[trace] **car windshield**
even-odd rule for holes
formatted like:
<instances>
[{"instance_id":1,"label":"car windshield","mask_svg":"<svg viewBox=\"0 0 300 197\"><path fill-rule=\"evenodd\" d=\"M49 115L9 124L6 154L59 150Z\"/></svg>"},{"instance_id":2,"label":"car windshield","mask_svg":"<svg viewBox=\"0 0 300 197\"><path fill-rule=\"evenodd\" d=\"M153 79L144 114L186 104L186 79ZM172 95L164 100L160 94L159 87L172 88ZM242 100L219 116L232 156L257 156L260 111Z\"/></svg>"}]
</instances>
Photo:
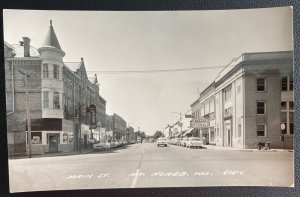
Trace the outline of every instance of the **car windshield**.
<instances>
[{"instance_id":1,"label":"car windshield","mask_svg":"<svg viewBox=\"0 0 300 197\"><path fill-rule=\"evenodd\" d=\"M160 141L166 141L166 139L160 138L162 139L157 139Z\"/></svg>"}]
</instances>

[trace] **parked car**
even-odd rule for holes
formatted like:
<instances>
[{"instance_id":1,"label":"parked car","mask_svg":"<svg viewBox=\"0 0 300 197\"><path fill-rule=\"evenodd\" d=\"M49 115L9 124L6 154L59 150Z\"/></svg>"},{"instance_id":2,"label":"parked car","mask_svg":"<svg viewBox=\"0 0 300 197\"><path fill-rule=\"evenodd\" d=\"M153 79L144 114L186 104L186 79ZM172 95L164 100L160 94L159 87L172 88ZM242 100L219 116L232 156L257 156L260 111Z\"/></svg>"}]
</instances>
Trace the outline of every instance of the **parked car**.
<instances>
[{"instance_id":1,"label":"parked car","mask_svg":"<svg viewBox=\"0 0 300 197\"><path fill-rule=\"evenodd\" d=\"M110 147L112 148L116 148L121 146L121 143L120 142L116 140L112 140L110 143Z\"/></svg>"},{"instance_id":2,"label":"parked car","mask_svg":"<svg viewBox=\"0 0 300 197\"><path fill-rule=\"evenodd\" d=\"M129 144L135 144L137 142L135 140L131 140L130 139Z\"/></svg>"},{"instance_id":3,"label":"parked car","mask_svg":"<svg viewBox=\"0 0 300 197\"><path fill-rule=\"evenodd\" d=\"M158 138L157 141L157 146L167 146L167 142L166 138Z\"/></svg>"},{"instance_id":4,"label":"parked car","mask_svg":"<svg viewBox=\"0 0 300 197\"><path fill-rule=\"evenodd\" d=\"M187 148L191 148L194 147L199 148L203 147L204 143L203 145L203 140L201 138L195 137L191 137L187 142L186 146Z\"/></svg>"},{"instance_id":5,"label":"parked car","mask_svg":"<svg viewBox=\"0 0 300 197\"><path fill-rule=\"evenodd\" d=\"M187 138L183 138L181 141L181 144L180 145L184 147L185 147L187 142L189 138L185 137Z\"/></svg>"},{"instance_id":6,"label":"parked car","mask_svg":"<svg viewBox=\"0 0 300 197\"><path fill-rule=\"evenodd\" d=\"M126 145L128 145L128 141L124 140L120 140L119 142L121 143L121 146Z\"/></svg>"},{"instance_id":7,"label":"parked car","mask_svg":"<svg viewBox=\"0 0 300 197\"><path fill-rule=\"evenodd\" d=\"M110 143L108 143L108 142L104 140L100 140L98 143L94 144L93 145L93 151L104 150L108 150L110 147Z\"/></svg>"},{"instance_id":8,"label":"parked car","mask_svg":"<svg viewBox=\"0 0 300 197\"><path fill-rule=\"evenodd\" d=\"M175 138L174 143L176 145L180 146L181 142L181 139L179 138Z\"/></svg>"},{"instance_id":9,"label":"parked car","mask_svg":"<svg viewBox=\"0 0 300 197\"><path fill-rule=\"evenodd\" d=\"M169 140L169 144L170 144L174 145L175 139L173 138Z\"/></svg>"}]
</instances>

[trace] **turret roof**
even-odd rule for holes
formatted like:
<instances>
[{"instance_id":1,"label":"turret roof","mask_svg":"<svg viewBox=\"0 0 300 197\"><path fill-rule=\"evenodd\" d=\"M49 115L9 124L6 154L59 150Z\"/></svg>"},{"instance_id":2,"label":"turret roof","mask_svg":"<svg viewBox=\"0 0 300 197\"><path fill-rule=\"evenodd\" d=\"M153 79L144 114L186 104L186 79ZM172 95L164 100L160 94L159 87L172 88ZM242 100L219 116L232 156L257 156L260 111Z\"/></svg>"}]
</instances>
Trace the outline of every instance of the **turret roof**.
<instances>
[{"instance_id":1,"label":"turret roof","mask_svg":"<svg viewBox=\"0 0 300 197\"><path fill-rule=\"evenodd\" d=\"M52 20L50 20L50 26L47 33L46 37L43 43L43 46L51 46L56 48L60 50L62 50L57 38L57 37L53 28L52 24Z\"/></svg>"}]
</instances>

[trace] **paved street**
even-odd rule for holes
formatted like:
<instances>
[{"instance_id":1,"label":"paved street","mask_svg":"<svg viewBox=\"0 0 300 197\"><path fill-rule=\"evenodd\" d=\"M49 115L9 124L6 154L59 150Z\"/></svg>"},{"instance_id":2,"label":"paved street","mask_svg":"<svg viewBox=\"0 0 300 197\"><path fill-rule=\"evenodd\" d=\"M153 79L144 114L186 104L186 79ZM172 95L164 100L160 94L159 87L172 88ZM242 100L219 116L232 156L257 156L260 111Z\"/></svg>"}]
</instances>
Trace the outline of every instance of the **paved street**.
<instances>
[{"instance_id":1,"label":"paved street","mask_svg":"<svg viewBox=\"0 0 300 197\"><path fill-rule=\"evenodd\" d=\"M289 186L293 184L293 152L257 152L235 151L227 151L203 149L192 149L171 145L167 147L157 147L155 143L145 143L143 144L133 144L124 149L113 149L107 152L99 152L88 154L53 157L44 157L28 159L18 159L9 161L10 174L10 182L11 192L53 190L76 189L119 188L165 187L217 186Z\"/></svg>"}]
</instances>

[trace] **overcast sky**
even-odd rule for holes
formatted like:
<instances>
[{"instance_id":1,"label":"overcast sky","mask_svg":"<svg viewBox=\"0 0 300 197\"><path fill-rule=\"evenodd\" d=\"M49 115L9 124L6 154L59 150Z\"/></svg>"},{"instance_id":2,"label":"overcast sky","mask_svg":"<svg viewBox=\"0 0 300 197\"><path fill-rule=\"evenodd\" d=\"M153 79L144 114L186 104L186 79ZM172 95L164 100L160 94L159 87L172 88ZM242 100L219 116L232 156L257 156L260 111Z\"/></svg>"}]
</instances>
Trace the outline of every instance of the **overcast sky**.
<instances>
[{"instance_id":1,"label":"overcast sky","mask_svg":"<svg viewBox=\"0 0 300 197\"><path fill-rule=\"evenodd\" d=\"M31 45L37 48L41 46L49 26L49 19L53 20L53 26L61 46L66 54L63 61L68 62L79 61L83 57L89 75L97 73L100 84L100 95L107 100L107 114L116 113L123 117L129 124L137 129L138 126L148 134L153 134L156 130L160 130L168 124L172 124L178 120L179 116L171 112L180 112L185 113L190 109L190 105L198 96L197 89L202 90L213 81L219 72L220 68L205 70L178 72L169 72L146 74L102 74L96 71L168 69L199 67L216 67L225 66L234 58L246 52L282 51L291 50L293 46L292 37L292 8L279 8L215 11L159 11L151 12L147 11L131 12L125 11L121 12L99 11L44 11L4 10L4 39L11 44L18 43L24 35L32 38Z\"/></svg>"}]
</instances>

